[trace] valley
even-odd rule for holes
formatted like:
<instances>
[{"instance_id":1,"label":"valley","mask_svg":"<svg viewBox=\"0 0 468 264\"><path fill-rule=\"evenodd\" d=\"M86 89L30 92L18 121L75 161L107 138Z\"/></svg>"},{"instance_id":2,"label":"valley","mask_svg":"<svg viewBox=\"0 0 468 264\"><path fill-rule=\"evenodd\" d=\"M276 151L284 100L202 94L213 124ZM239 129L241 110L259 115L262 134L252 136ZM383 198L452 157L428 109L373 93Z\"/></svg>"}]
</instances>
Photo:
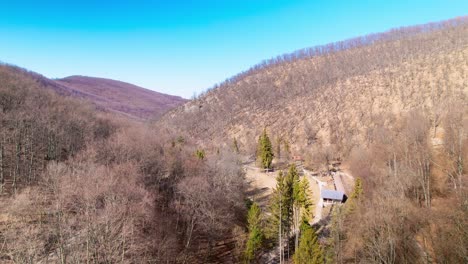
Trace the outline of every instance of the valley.
<instances>
[{"instance_id":1,"label":"valley","mask_svg":"<svg viewBox=\"0 0 468 264\"><path fill-rule=\"evenodd\" d=\"M468 254L467 162L468 158L468 20L466 16L439 22L400 28L300 50L261 62L194 97L190 100L149 90L121 81L76 75L60 79L50 79L31 71L7 64L0 64L0 263L349 263L466 263Z\"/></svg>"}]
</instances>

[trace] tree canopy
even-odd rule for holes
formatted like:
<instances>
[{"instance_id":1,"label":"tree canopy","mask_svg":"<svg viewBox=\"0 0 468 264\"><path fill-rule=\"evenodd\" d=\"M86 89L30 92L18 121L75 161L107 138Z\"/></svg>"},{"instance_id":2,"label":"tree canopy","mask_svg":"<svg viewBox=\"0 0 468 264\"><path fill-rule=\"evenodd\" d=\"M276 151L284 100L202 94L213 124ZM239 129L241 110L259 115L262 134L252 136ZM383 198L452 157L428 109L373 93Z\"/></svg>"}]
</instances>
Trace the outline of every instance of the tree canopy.
<instances>
[{"instance_id":1,"label":"tree canopy","mask_svg":"<svg viewBox=\"0 0 468 264\"><path fill-rule=\"evenodd\" d=\"M249 209L247 218L249 235L248 236L245 253L245 260L247 263L251 261L255 258L256 253L261 246L263 242L264 234L261 226L262 222L262 216L261 210L257 203L254 202Z\"/></svg>"},{"instance_id":2,"label":"tree canopy","mask_svg":"<svg viewBox=\"0 0 468 264\"><path fill-rule=\"evenodd\" d=\"M318 241L318 238L313 227L309 226L307 223L303 223L301 226L302 235L301 236L299 245L293 257L294 263L301 264L324 264L324 255L321 247Z\"/></svg>"},{"instance_id":3,"label":"tree canopy","mask_svg":"<svg viewBox=\"0 0 468 264\"><path fill-rule=\"evenodd\" d=\"M261 167L265 169L270 169L274 157L272 145L271 141L267 133L266 129L264 129L263 132L259 138L258 149L258 158L260 162Z\"/></svg>"}]
</instances>

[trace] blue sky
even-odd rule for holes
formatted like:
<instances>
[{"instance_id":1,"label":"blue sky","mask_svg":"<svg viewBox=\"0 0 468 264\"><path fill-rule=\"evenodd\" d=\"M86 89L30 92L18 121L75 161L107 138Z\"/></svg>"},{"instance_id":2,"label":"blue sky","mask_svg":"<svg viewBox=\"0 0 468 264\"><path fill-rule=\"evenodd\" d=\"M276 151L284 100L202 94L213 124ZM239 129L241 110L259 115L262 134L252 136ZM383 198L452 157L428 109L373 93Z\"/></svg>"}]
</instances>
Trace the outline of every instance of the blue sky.
<instances>
[{"instance_id":1,"label":"blue sky","mask_svg":"<svg viewBox=\"0 0 468 264\"><path fill-rule=\"evenodd\" d=\"M161 92L178 95L188 98L263 60L306 47L323 44L365 34L384 31L391 28L442 20L468 14L468 1L448 0L339 1L335 0L312 1L292 0L286 1L280 0L260 1L248 0L166 1L122 0L40 1L0 0L0 61L17 65L40 73L51 78L59 78L71 75L83 75L110 78L128 82Z\"/></svg>"}]
</instances>

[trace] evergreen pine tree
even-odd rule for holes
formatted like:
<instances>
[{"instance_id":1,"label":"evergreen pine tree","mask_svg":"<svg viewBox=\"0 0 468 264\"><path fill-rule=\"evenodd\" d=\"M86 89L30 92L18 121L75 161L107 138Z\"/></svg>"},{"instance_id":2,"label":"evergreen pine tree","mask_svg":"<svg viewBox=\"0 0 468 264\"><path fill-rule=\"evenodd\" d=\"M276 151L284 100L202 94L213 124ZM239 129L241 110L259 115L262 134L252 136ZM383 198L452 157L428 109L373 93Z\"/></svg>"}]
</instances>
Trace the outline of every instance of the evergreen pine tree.
<instances>
[{"instance_id":1,"label":"evergreen pine tree","mask_svg":"<svg viewBox=\"0 0 468 264\"><path fill-rule=\"evenodd\" d=\"M345 224L345 219L348 212L344 207L338 206L333 209L330 228L330 235L327 242L328 245L325 252L326 258L326 263L343 263L343 245L346 239Z\"/></svg>"},{"instance_id":2,"label":"evergreen pine tree","mask_svg":"<svg viewBox=\"0 0 468 264\"><path fill-rule=\"evenodd\" d=\"M303 219L310 220L313 218L312 207L313 209L313 204L309 194L310 187L309 182L305 177L301 180L300 185L300 203L303 209Z\"/></svg>"},{"instance_id":3,"label":"evergreen pine tree","mask_svg":"<svg viewBox=\"0 0 468 264\"><path fill-rule=\"evenodd\" d=\"M286 192L286 186L285 177L282 171L280 171L276 179L276 186L271 197L270 204L270 208L271 216L269 219L268 232L268 236L271 240L278 236L278 228L281 223L281 230L284 230L284 225L288 216L287 211L287 202L284 196Z\"/></svg>"},{"instance_id":4,"label":"evergreen pine tree","mask_svg":"<svg viewBox=\"0 0 468 264\"><path fill-rule=\"evenodd\" d=\"M321 246L319 245L318 238L315 232L315 230L306 223L301 224L301 236L299 245L293 257L294 263L301 264L324 264L324 255Z\"/></svg>"},{"instance_id":5,"label":"evergreen pine tree","mask_svg":"<svg viewBox=\"0 0 468 264\"><path fill-rule=\"evenodd\" d=\"M269 239L276 240L277 239L279 246L280 244L281 258L282 258L285 246L284 242L285 242L290 232L291 228L292 197L292 187L287 179L287 175L284 175L281 170L277 178L277 183L271 198L270 209L271 215L269 218L267 232L267 236Z\"/></svg>"},{"instance_id":6,"label":"evergreen pine tree","mask_svg":"<svg viewBox=\"0 0 468 264\"><path fill-rule=\"evenodd\" d=\"M265 169L269 169L271 168L271 164L274 157L272 146L270 139L266 131L266 129L265 128L262 134L259 139L258 149L257 153L260 161L261 167Z\"/></svg>"},{"instance_id":7,"label":"evergreen pine tree","mask_svg":"<svg viewBox=\"0 0 468 264\"><path fill-rule=\"evenodd\" d=\"M356 177L354 189L352 195L351 193L351 198L355 199L359 199L363 194L362 179L358 177L357 179Z\"/></svg>"},{"instance_id":8,"label":"evergreen pine tree","mask_svg":"<svg viewBox=\"0 0 468 264\"><path fill-rule=\"evenodd\" d=\"M291 165L286 176L281 170L278 174L276 187L274 190L271 200L270 210L271 214L269 221L268 238L273 239L277 237L281 240L281 238L287 238L284 240L289 241L289 236L291 232L291 229L294 223L293 219L294 213L294 209L293 211L295 200L294 187L295 183L300 183L298 174L295 165Z\"/></svg>"},{"instance_id":9,"label":"evergreen pine tree","mask_svg":"<svg viewBox=\"0 0 468 264\"><path fill-rule=\"evenodd\" d=\"M250 207L249 211L248 212L247 218L248 228L250 232L253 228L254 228L262 226L261 225L261 210L257 203L253 202Z\"/></svg>"},{"instance_id":10,"label":"evergreen pine tree","mask_svg":"<svg viewBox=\"0 0 468 264\"><path fill-rule=\"evenodd\" d=\"M311 202L308 195L309 185L307 179L300 180L296 166L293 164L289 167L287 175L280 171L277 180L276 187L274 190L271 200L270 208L271 216L269 219L269 223L267 233L269 238L272 239L278 238L280 246L283 238L288 242L293 226L296 234L296 248L298 247L299 237L299 226L302 219L307 222L310 215Z\"/></svg>"},{"instance_id":11,"label":"evergreen pine tree","mask_svg":"<svg viewBox=\"0 0 468 264\"><path fill-rule=\"evenodd\" d=\"M261 214L261 210L259 206L254 202L249 209L247 218L249 234L248 240L246 245L245 256L245 261L248 263L254 259L257 251L261 247L264 237L261 225L262 218Z\"/></svg>"},{"instance_id":12,"label":"evergreen pine tree","mask_svg":"<svg viewBox=\"0 0 468 264\"><path fill-rule=\"evenodd\" d=\"M348 212L351 213L356 209L357 205L363 194L363 190L361 178L357 177L355 181L355 184L353 192L351 193L349 201L347 201L347 204Z\"/></svg>"},{"instance_id":13,"label":"evergreen pine tree","mask_svg":"<svg viewBox=\"0 0 468 264\"><path fill-rule=\"evenodd\" d=\"M287 215L289 223L289 227L291 225L294 208L295 199L294 192L294 187L295 183L299 181L299 178L297 170L295 165L293 163L289 168L288 172L285 178L285 183L286 187L284 195L288 212L287 210Z\"/></svg>"},{"instance_id":14,"label":"evergreen pine tree","mask_svg":"<svg viewBox=\"0 0 468 264\"><path fill-rule=\"evenodd\" d=\"M295 165L293 164L290 168L289 174L293 181L293 220L295 235L295 248L299 247L298 246L299 240L299 227L301 220L308 221L311 215L310 209L312 205L311 204L310 199L308 193L309 189L309 185L308 181L305 177L300 181Z\"/></svg>"}]
</instances>

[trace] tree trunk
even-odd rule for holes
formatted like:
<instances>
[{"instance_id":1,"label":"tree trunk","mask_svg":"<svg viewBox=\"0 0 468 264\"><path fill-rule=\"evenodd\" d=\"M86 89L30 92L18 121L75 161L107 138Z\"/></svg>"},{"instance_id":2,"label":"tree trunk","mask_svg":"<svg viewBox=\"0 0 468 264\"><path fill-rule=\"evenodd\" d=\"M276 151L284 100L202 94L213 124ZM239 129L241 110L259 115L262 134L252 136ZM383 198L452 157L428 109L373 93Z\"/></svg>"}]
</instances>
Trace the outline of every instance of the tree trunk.
<instances>
[{"instance_id":1,"label":"tree trunk","mask_svg":"<svg viewBox=\"0 0 468 264\"><path fill-rule=\"evenodd\" d=\"M17 178L19 177L20 169L19 162L20 164L20 149L21 151L20 139L18 138L16 143L15 162L15 167L13 175L13 181L12 185L14 193L16 194L17 184Z\"/></svg>"},{"instance_id":2,"label":"tree trunk","mask_svg":"<svg viewBox=\"0 0 468 264\"><path fill-rule=\"evenodd\" d=\"M34 156L34 131L35 130L31 129L30 142L30 158L29 165L28 178L28 182L31 183L32 179L33 166Z\"/></svg>"},{"instance_id":3,"label":"tree trunk","mask_svg":"<svg viewBox=\"0 0 468 264\"><path fill-rule=\"evenodd\" d=\"M3 192L4 180L4 165L3 161L4 153L4 149L3 142L0 142L0 194L4 193Z\"/></svg>"},{"instance_id":4,"label":"tree trunk","mask_svg":"<svg viewBox=\"0 0 468 264\"><path fill-rule=\"evenodd\" d=\"M195 220L193 216L190 222L190 226L188 228L188 236L186 246L186 248L188 248L190 244L193 231L195 224Z\"/></svg>"},{"instance_id":5,"label":"tree trunk","mask_svg":"<svg viewBox=\"0 0 468 264\"><path fill-rule=\"evenodd\" d=\"M295 210L295 216L294 220L295 224L295 250L299 249L298 248L299 240L299 215L300 213L297 207Z\"/></svg>"},{"instance_id":6,"label":"tree trunk","mask_svg":"<svg viewBox=\"0 0 468 264\"><path fill-rule=\"evenodd\" d=\"M280 264L282 264L282 254L283 256L282 249L282 234L281 236L282 230L282 204L280 200L279 220L279 243L280 259Z\"/></svg>"}]
</instances>

